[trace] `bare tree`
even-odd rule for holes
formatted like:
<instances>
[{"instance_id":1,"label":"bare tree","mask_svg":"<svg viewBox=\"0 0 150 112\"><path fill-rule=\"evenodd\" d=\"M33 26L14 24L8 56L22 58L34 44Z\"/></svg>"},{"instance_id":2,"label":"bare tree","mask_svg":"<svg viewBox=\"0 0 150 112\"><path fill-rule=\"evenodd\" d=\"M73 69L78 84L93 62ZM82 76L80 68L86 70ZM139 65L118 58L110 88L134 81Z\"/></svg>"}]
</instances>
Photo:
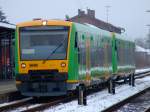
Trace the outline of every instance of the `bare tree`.
<instances>
[{"instance_id":1,"label":"bare tree","mask_svg":"<svg viewBox=\"0 0 150 112\"><path fill-rule=\"evenodd\" d=\"M0 7L0 22L8 22L6 18L5 14Z\"/></svg>"}]
</instances>

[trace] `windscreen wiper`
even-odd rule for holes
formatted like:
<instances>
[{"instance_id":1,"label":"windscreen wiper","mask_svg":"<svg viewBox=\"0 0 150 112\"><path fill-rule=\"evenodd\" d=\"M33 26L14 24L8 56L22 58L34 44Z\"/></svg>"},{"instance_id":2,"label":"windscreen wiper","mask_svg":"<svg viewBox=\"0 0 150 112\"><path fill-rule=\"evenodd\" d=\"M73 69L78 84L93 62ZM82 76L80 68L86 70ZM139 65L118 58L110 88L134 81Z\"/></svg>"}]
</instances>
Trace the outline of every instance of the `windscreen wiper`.
<instances>
[{"instance_id":1,"label":"windscreen wiper","mask_svg":"<svg viewBox=\"0 0 150 112\"><path fill-rule=\"evenodd\" d=\"M50 55L49 54L45 60L43 60L43 65L48 59L51 55L52 55L63 45L65 40L67 39L65 37L64 40L51 52Z\"/></svg>"}]
</instances>

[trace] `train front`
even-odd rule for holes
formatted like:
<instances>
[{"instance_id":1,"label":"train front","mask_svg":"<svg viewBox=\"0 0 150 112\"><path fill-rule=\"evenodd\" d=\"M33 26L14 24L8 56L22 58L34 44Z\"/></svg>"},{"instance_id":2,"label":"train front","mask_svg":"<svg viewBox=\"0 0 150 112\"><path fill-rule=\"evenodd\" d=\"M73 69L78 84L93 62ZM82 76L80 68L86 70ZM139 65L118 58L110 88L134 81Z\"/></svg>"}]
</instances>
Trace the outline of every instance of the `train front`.
<instances>
[{"instance_id":1,"label":"train front","mask_svg":"<svg viewBox=\"0 0 150 112\"><path fill-rule=\"evenodd\" d=\"M34 20L33 21L22 23L17 25L16 36L16 42L15 40L16 46L15 72L16 74L16 84L17 88L23 95L30 96L54 96L66 94L66 82L68 75L68 62L69 40L71 22L60 21L50 20L52 21Z\"/></svg>"}]
</instances>

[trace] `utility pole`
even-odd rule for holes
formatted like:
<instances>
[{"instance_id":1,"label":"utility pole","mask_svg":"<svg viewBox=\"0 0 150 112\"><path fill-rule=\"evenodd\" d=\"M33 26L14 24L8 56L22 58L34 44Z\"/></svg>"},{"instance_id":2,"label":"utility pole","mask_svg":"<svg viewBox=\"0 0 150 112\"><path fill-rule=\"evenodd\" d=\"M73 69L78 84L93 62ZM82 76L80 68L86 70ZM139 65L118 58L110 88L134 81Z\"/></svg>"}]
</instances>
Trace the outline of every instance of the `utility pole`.
<instances>
[{"instance_id":1,"label":"utility pole","mask_svg":"<svg viewBox=\"0 0 150 112\"><path fill-rule=\"evenodd\" d=\"M147 39L148 45L149 50L150 48L150 24L147 25L149 29L147 30L149 30L148 37L148 41ZM146 12L150 13L150 10L146 10Z\"/></svg>"},{"instance_id":2,"label":"utility pole","mask_svg":"<svg viewBox=\"0 0 150 112\"><path fill-rule=\"evenodd\" d=\"M150 24L149 24L145 26L148 26L148 31L149 29L148 35L148 40L147 41L149 50L150 48Z\"/></svg>"},{"instance_id":3,"label":"utility pole","mask_svg":"<svg viewBox=\"0 0 150 112\"><path fill-rule=\"evenodd\" d=\"M112 7L108 5L104 7L106 7L106 12L107 24L109 21L109 8Z\"/></svg>"},{"instance_id":4,"label":"utility pole","mask_svg":"<svg viewBox=\"0 0 150 112\"><path fill-rule=\"evenodd\" d=\"M146 10L146 12L150 12L150 10Z\"/></svg>"}]
</instances>

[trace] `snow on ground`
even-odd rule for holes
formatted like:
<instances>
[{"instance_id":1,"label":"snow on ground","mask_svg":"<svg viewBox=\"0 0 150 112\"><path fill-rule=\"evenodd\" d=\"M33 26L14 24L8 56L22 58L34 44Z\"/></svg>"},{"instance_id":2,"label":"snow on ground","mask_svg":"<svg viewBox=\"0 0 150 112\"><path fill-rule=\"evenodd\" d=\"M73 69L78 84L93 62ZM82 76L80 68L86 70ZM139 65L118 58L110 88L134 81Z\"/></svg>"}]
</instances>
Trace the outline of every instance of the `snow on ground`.
<instances>
[{"instance_id":1,"label":"snow on ground","mask_svg":"<svg viewBox=\"0 0 150 112\"><path fill-rule=\"evenodd\" d=\"M88 96L87 99L87 106L78 105L77 99L71 102L59 105L60 106L55 106L51 107L43 112L99 112L115 104L120 101L125 99L132 95L133 95L149 87L150 87L150 76L141 79L137 79L135 83L135 87L132 87L127 84L119 86L116 87L116 93L115 95L109 94L107 89L100 92L98 92Z\"/></svg>"}]
</instances>

